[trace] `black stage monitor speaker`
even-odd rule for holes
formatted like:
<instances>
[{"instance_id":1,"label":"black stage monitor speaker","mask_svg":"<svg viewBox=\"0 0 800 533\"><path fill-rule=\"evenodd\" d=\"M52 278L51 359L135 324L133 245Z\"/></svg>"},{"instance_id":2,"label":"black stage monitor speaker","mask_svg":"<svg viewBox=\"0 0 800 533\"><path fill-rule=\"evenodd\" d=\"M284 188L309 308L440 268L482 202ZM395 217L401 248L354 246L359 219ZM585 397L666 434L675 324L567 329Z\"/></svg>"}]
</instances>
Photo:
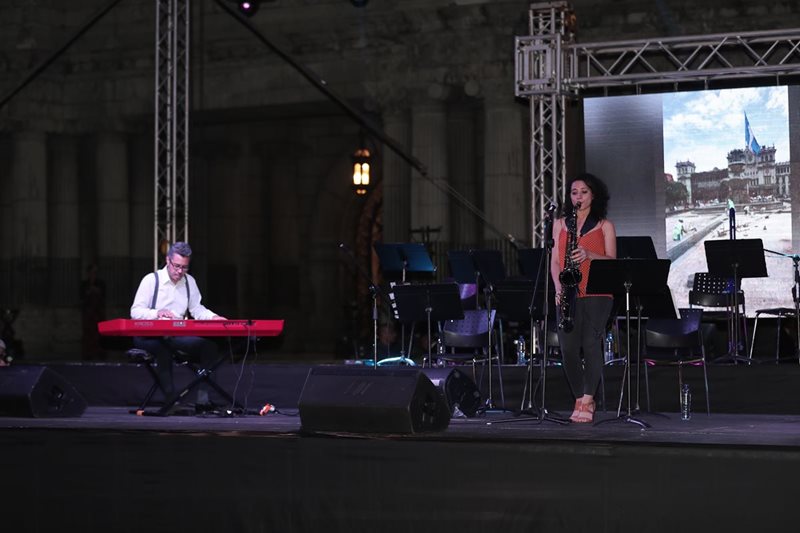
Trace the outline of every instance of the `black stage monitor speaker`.
<instances>
[{"instance_id":1,"label":"black stage monitor speaker","mask_svg":"<svg viewBox=\"0 0 800 533\"><path fill-rule=\"evenodd\" d=\"M87 405L85 400L72 385L61 376L47 367L27 366L11 366L0 368L0 416L21 417L78 417L82 415Z\"/></svg>"},{"instance_id":2,"label":"black stage monitor speaker","mask_svg":"<svg viewBox=\"0 0 800 533\"><path fill-rule=\"evenodd\" d=\"M413 368L373 368L337 366L311 368L299 400L299 412L303 431L321 432L384 433L414 433L426 431L441 431L449 427L450 411L441 392L421 370Z\"/></svg>"},{"instance_id":3,"label":"black stage monitor speaker","mask_svg":"<svg viewBox=\"0 0 800 533\"><path fill-rule=\"evenodd\" d=\"M452 417L475 417L482 406L480 392L473 379L461 370L454 368L427 368L422 370L444 396Z\"/></svg>"}]
</instances>

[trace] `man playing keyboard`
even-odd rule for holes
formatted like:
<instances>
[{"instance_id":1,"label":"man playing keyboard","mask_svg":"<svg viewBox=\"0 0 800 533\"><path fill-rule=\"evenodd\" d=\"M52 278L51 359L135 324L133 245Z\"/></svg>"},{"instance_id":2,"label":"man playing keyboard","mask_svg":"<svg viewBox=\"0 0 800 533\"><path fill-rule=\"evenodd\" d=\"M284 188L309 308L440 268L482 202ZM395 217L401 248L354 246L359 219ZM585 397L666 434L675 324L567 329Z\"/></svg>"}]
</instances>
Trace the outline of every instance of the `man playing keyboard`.
<instances>
[{"instance_id":1,"label":"man playing keyboard","mask_svg":"<svg viewBox=\"0 0 800 533\"><path fill-rule=\"evenodd\" d=\"M202 297L195 279L188 273L192 251L187 242L175 242L168 250L165 266L161 269L145 276L141 281L130 310L131 318L141 320L167 319L180 320L190 319L207 320L226 320L202 305ZM158 378L168 400L175 394L173 379L173 354L179 351L185 353L190 358L199 360L203 368L209 368L219 357L219 346L209 338L188 336L174 337L134 337L133 342L135 347L149 352L156 360ZM197 390L197 404L201 407L208 403L208 391L200 385Z\"/></svg>"}]
</instances>

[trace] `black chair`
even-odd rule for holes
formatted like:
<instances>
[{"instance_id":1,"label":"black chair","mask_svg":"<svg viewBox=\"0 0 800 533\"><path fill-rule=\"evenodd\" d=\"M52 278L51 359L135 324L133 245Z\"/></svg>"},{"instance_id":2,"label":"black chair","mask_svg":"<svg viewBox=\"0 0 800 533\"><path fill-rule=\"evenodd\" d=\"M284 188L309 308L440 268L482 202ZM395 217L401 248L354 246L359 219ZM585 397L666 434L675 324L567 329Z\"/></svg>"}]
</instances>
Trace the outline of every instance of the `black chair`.
<instances>
[{"instance_id":1,"label":"black chair","mask_svg":"<svg viewBox=\"0 0 800 533\"><path fill-rule=\"evenodd\" d=\"M464 319L447 320L443 323L440 340L441 344L438 356L444 362L470 362L472 366L473 378L479 386L482 381L486 364L496 364L498 375L501 405L505 405L502 372L502 362L501 355L498 349L498 336L496 332L492 337L492 352L489 356L489 347L490 331L494 328L496 313L494 309L489 314L485 308L477 310L464 310ZM476 367L479 362L483 365L480 377L478 377Z\"/></svg>"},{"instance_id":2,"label":"black chair","mask_svg":"<svg viewBox=\"0 0 800 533\"><path fill-rule=\"evenodd\" d=\"M775 365L780 363L781 341L782 323L783 319L795 319L795 310L792 308L779 307L781 308L774 308L760 309L756 310L751 344L748 359L752 361L759 320L761 315L774 316L777 318L776 336Z\"/></svg>"},{"instance_id":3,"label":"black chair","mask_svg":"<svg viewBox=\"0 0 800 533\"><path fill-rule=\"evenodd\" d=\"M704 272L699 272L694 275L692 288L689 292L689 308L700 307L705 308L704 320L708 322L725 323L729 341L732 342L734 322L738 315L740 322L740 330L743 334L745 352L747 351L748 343L746 317L746 306L744 293L739 286L736 296L736 302L738 309L734 308L734 296L731 285L727 279ZM724 311L714 311L714 309L724 309Z\"/></svg>"},{"instance_id":4,"label":"black chair","mask_svg":"<svg viewBox=\"0 0 800 533\"><path fill-rule=\"evenodd\" d=\"M643 358L645 373L645 378L648 412L650 408L649 366L660 365L673 365L678 367L678 398L680 406L680 392L683 385L683 365L702 365L703 371L707 412L710 416L710 404L705 352L701 324L703 310L695 308L681 308L679 319L661 319L653 318L648 320L645 329L645 354Z\"/></svg>"}]
</instances>

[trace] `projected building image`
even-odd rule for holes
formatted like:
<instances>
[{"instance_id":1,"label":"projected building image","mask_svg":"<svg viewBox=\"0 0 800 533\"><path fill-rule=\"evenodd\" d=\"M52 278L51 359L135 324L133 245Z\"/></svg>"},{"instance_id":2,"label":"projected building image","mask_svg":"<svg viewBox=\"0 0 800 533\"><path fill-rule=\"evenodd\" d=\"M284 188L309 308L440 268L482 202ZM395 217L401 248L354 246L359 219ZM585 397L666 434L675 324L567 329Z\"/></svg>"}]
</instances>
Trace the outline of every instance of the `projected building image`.
<instances>
[{"instance_id":1,"label":"projected building image","mask_svg":"<svg viewBox=\"0 0 800 533\"><path fill-rule=\"evenodd\" d=\"M676 304L680 306L687 301L695 272L707 271L704 241L733 238L742 239L762 239L769 277L743 279L742 284L746 297L748 315L763 307L792 306L793 264L790 256L796 252L792 249L792 205L790 192L791 170L789 146L788 91L786 87L771 87L667 94L663 95L665 223L667 255L673 260L669 281Z\"/></svg>"}]
</instances>

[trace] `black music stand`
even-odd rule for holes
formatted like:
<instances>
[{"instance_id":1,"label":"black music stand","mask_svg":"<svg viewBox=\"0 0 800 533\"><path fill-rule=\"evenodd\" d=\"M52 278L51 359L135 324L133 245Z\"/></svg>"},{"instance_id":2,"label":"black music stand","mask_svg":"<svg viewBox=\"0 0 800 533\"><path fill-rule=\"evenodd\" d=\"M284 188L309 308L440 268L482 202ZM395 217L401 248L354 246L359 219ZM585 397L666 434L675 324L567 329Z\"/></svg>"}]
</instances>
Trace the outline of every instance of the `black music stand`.
<instances>
[{"instance_id":1,"label":"black music stand","mask_svg":"<svg viewBox=\"0 0 800 533\"><path fill-rule=\"evenodd\" d=\"M388 280L405 282L410 273L413 277L431 279L436 269L423 243L383 243L375 242L374 246L384 277Z\"/></svg>"},{"instance_id":2,"label":"black music stand","mask_svg":"<svg viewBox=\"0 0 800 533\"><path fill-rule=\"evenodd\" d=\"M484 284L484 303L490 317L492 310L491 297L494 285L506 278L505 267L502 258L502 253L498 250L471 250L470 252L480 279L482 279ZM489 386L489 392L486 404L487 409L494 409L492 385L492 369L491 365L492 343L492 328L489 328L488 342L489 374L488 378ZM501 341L498 345L500 346L499 361L502 365L504 354L502 339L502 321L499 322Z\"/></svg>"},{"instance_id":3,"label":"black music stand","mask_svg":"<svg viewBox=\"0 0 800 533\"><path fill-rule=\"evenodd\" d=\"M388 281L398 281L405 284L409 278L428 280L432 279L436 269L423 243L385 243L375 242L373 245L379 260L380 267L384 277ZM401 322L401 345L400 359L404 361L406 357L405 342L405 325ZM374 335L377 340L377 315L375 311L376 334ZM378 363L376 354L374 363L377 368Z\"/></svg>"},{"instance_id":4,"label":"black music stand","mask_svg":"<svg viewBox=\"0 0 800 533\"><path fill-rule=\"evenodd\" d=\"M461 285L475 286L475 293L474 297L475 308L477 308L478 302L477 290L479 285L478 272L470 252L467 250L455 250L447 252L451 277Z\"/></svg>"},{"instance_id":5,"label":"black music stand","mask_svg":"<svg viewBox=\"0 0 800 533\"><path fill-rule=\"evenodd\" d=\"M506 278L505 268L500 250L471 250L470 255L472 256L476 269L485 285L490 288L496 283Z\"/></svg>"},{"instance_id":6,"label":"black music stand","mask_svg":"<svg viewBox=\"0 0 800 533\"><path fill-rule=\"evenodd\" d=\"M617 259L633 258L650 259L658 259L657 254L651 236L619 236L616 238L617 250Z\"/></svg>"},{"instance_id":7,"label":"black music stand","mask_svg":"<svg viewBox=\"0 0 800 533\"><path fill-rule=\"evenodd\" d=\"M749 363L749 358L740 354L739 333L740 321L738 296L740 279L747 277L768 277L765 260L763 244L762 239L728 239L726 240L713 240L705 241L705 248L708 272L713 275L726 279L733 279L732 297L733 319L731 350L728 355L716 361L730 359L735 364L741 361ZM748 347L744 346L745 353Z\"/></svg>"},{"instance_id":8,"label":"black music stand","mask_svg":"<svg viewBox=\"0 0 800 533\"><path fill-rule=\"evenodd\" d=\"M587 290L587 294L613 294L616 302L624 302L626 314L626 360L616 418L602 420L594 424L599 424L612 421L620 421L632 423L644 428L650 428L649 424L632 416L631 397L631 377L630 322L631 296L638 298L660 290L667 285L670 261L657 259L622 259L618 260L603 260L591 261ZM625 414L621 414L622 400L627 388L627 410Z\"/></svg>"},{"instance_id":9,"label":"black music stand","mask_svg":"<svg viewBox=\"0 0 800 533\"><path fill-rule=\"evenodd\" d=\"M449 268L451 276L457 283L464 284L477 283L477 279L478 273L470 251L464 250L452 250L447 252Z\"/></svg>"},{"instance_id":10,"label":"black music stand","mask_svg":"<svg viewBox=\"0 0 800 533\"><path fill-rule=\"evenodd\" d=\"M395 303L396 318L403 323L415 323L423 320L427 321L428 347L427 365L431 366L432 359L431 338L431 321L455 320L464 318L459 291L456 282L447 283L408 285L399 285L394 287L390 296ZM423 359L423 368L426 361Z\"/></svg>"}]
</instances>

